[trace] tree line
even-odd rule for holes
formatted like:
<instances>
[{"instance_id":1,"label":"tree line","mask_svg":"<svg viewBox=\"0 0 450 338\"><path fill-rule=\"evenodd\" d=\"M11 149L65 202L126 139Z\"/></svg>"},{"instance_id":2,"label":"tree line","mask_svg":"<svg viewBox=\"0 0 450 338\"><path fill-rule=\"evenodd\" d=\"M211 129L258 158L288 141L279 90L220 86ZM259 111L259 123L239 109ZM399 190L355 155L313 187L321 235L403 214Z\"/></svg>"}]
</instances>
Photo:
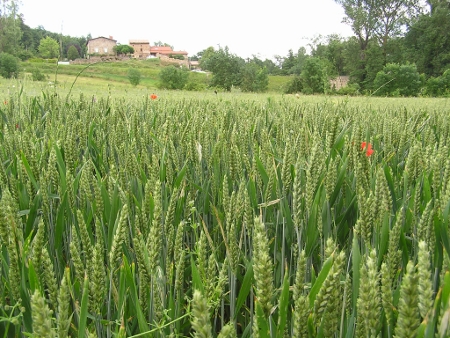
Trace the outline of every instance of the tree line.
<instances>
[{"instance_id":1,"label":"tree line","mask_svg":"<svg viewBox=\"0 0 450 338\"><path fill-rule=\"evenodd\" d=\"M370 94L393 96L416 96L420 94L431 96L450 95L450 3L446 0L428 0L425 6L418 0L334 0L343 7L345 14L343 21L351 26L354 35L347 38L334 34L325 37L320 36L309 41L309 54L305 47L300 47L297 52L290 50L286 56L275 55L274 60L260 60L255 56L251 59L243 60L226 49L209 47L191 58L199 61L202 69L211 71L213 75L212 83L227 89L234 85L241 85L246 82L244 77L247 72L243 69L253 69L252 74L254 79L258 69L270 75L283 75L293 77L284 89L286 93L304 92L309 94L313 93ZM350 76L349 86L338 90L331 88L329 80L338 76Z\"/></svg>"},{"instance_id":2,"label":"tree line","mask_svg":"<svg viewBox=\"0 0 450 338\"><path fill-rule=\"evenodd\" d=\"M344 8L345 16L342 20L353 29L353 36L345 38L335 34L324 37L316 37L309 42L308 50L302 46L295 53L292 49L284 56L275 55L273 60L262 60L255 56L244 59L229 51L228 47L216 49L210 46L189 59L200 61L201 68L212 73L211 86L229 91L233 87L238 87L243 91L253 91L260 92L268 89L268 75L282 75L291 77L289 83L283 90L287 93L301 92L310 93L366 94L414 96L420 94L432 96L450 95L450 3L446 0L428 0L425 5L421 0L334 0ZM26 25L15 0L4 0L0 13L0 64L7 64L12 60L5 60L11 55L23 60L35 57L72 59L86 56L86 43L92 36L73 37L47 31L41 26L33 29ZM349 86L336 90L330 86L330 79L342 75L350 76ZM130 53L123 50L120 44L117 48L118 53Z\"/></svg>"},{"instance_id":3,"label":"tree line","mask_svg":"<svg viewBox=\"0 0 450 338\"><path fill-rule=\"evenodd\" d=\"M41 25L36 28L32 28L25 24L24 16L19 11L18 1L13 0L3 0L3 8L0 8L0 51L6 53L13 55L22 60L40 56L49 57L54 58L56 57L67 58L76 51L78 57L84 57L87 51L86 46L87 41L92 38L90 34L80 37L74 37L48 31ZM43 50L40 46L43 39L45 40ZM46 49L46 42L48 46L50 50Z\"/></svg>"}]
</instances>

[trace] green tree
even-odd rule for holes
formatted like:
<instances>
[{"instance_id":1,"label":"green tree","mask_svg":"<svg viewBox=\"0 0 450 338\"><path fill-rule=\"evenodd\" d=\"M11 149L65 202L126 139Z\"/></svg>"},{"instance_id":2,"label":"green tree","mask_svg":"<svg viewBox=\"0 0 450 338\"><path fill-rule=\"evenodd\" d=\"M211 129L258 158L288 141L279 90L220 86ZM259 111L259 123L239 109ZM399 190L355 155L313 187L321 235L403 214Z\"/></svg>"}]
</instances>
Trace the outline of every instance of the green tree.
<instances>
[{"instance_id":1,"label":"green tree","mask_svg":"<svg viewBox=\"0 0 450 338\"><path fill-rule=\"evenodd\" d=\"M327 71L327 65L321 58L310 57L306 59L301 75L302 80L303 84L303 92L308 94L317 93L324 93L329 87L329 81Z\"/></svg>"},{"instance_id":2,"label":"green tree","mask_svg":"<svg viewBox=\"0 0 450 338\"><path fill-rule=\"evenodd\" d=\"M334 0L343 7L345 13L344 22L348 23L352 28L359 46L358 51L353 51L353 55L358 59L353 63L352 70L352 80L360 84L363 89L370 84L371 79L367 77L367 70L366 66L367 58L367 51L370 44L376 43L380 46L382 51L382 64L385 65L387 61L389 41L393 38L401 35L402 31L411 23L418 12L422 9L420 0Z\"/></svg>"},{"instance_id":3,"label":"green tree","mask_svg":"<svg viewBox=\"0 0 450 338\"><path fill-rule=\"evenodd\" d=\"M331 66L330 71L330 75L345 75L345 58L344 54L345 46L345 39L338 35L333 34L326 37L324 41L317 41L317 38L314 42L313 40L311 56L318 57L328 60Z\"/></svg>"},{"instance_id":4,"label":"green tree","mask_svg":"<svg viewBox=\"0 0 450 338\"><path fill-rule=\"evenodd\" d=\"M6 2L4 6L5 11L1 17L0 15L0 50L7 53L14 55L18 53L21 48L20 43L22 36L20 15L19 12L18 1L12 0L10 2Z\"/></svg>"},{"instance_id":5,"label":"green tree","mask_svg":"<svg viewBox=\"0 0 450 338\"><path fill-rule=\"evenodd\" d=\"M54 39L50 37L46 37L42 39L41 40L38 48L40 55L44 58L58 58L60 53L59 46L58 42Z\"/></svg>"},{"instance_id":6,"label":"green tree","mask_svg":"<svg viewBox=\"0 0 450 338\"><path fill-rule=\"evenodd\" d=\"M439 6L435 5L433 12L420 16L418 20L411 26L405 36L405 47L407 51L408 59L412 62L416 63L420 73L424 73L428 76L432 76L436 77L441 75L444 71L450 67L450 9L446 6Z\"/></svg>"},{"instance_id":7,"label":"green tree","mask_svg":"<svg viewBox=\"0 0 450 338\"><path fill-rule=\"evenodd\" d=\"M133 54L134 52L134 48L128 45L115 45L113 49L117 55L126 55Z\"/></svg>"},{"instance_id":8,"label":"green tree","mask_svg":"<svg viewBox=\"0 0 450 338\"><path fill-rule=\"evenodd\" d=\"M199 65L201 69L208 71L208 62L211 57L216 53L215 49L211 46L204 50L197 53L197 57L199 58Z\"/></svg>"},{"instance_id":9,"label":"green tree","mask_svg":"<svg viewBox=\"0 0 450 338\"><path fill-rule=\"evenodd\" d=\"M173 51L174 47L173 46L167 43L165 43L159 40L160 41L154 42L154 46L159 47L170 47Z\"/></svg>"},{"instance_id":10,"label":"green tree","mask_svg":"<svg viewBox=\"0 0 450 338\"><path fill-rule=\"evenodd\" d=\"M77 49L74 45L71 45L68 50L67 53L67 58L70 60L74 60L80 57L79 53Z\"/></svg>"},{"instance_id":11,"label":"green tree","mask_svg":"<svg viewBox=\"0 0 450 338\"><path fill-rule=\"evenodd\" d=\"M189 76L189 72L185 69L179 68L172 65L162 69L159 74L160 82L160 87L167 89L179 89L179 90L183 89L188 81Z\"/></svg>"},{"instance_id":12,"label":"green tree","mask_svg":"<svg viewBox=\"0 0 450 338\"><path fill-rule=\"evenodd\" d=\"M5 78L8 78L17 77L19 73L19 64L17 58L10 54L2 52L1 54L0 52L0 75Z\"/></svg>"},{"instance_id":13,"label":"green tree","mask_svg":"<svg viewBox=\"0 0 450 338\"><path fill-rule=\"evenodd\" d=\"M130 82L133 86L137 86L140 82L141 78L141 74L139 70L134 68L130 68L127 75Z\"/></svg>"},{"instance_id":14,"label":"green tree","mask_svg":"<svg viewBox=\"0 0 450 338\"><path fill-rule=\"evenodd\" d=\"M382 71L378 72L374 81L374 86L377 95L398 96L417 96L422 86L422 83L420 75L417 70L417 67L413 64L406 64L402 65L396 64L387 64Z\"/></svg>"},{"instance_id":15,"label":"green tree","mask_svg":"<svg viewBox=\"0 0 450 338\"><path fill-rule=\"evenodd\" d=\"M202 69L205 69L211 71L213 75L211 81L210 86L222 88L227 91L231 91L232 86L238 86L241 81L241 70L245 63L243 59L235 55L230 53L228 47L217 50L203 62L201 64Z\"/></svg>"},{"instance_id":16,"label":"green tree","mask_svg":"<svg viewBox=\"0 0 450 338\"><path fill-rule=\"evenodd\" d=\"M266 68L260 66L254 62L247 62L242 69L242 77L240 86L242 91L247 92L263 92L267 90L268 86L268 73Z\"/></svg>"}]
</instances>

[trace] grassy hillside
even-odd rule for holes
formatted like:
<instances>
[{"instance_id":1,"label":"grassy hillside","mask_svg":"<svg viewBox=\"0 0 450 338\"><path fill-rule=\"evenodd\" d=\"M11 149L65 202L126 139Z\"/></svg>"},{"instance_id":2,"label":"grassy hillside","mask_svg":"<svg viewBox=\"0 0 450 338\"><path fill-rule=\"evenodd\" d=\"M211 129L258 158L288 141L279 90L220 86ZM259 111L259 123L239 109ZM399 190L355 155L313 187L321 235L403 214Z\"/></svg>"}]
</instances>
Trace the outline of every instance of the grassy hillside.
<instances>
[{"instance_id":1,"label":"grassy hillside","mask_svg":"<svg viewBox=\"0 0 450 338\"><path fill-rule=\"evenodd\" d=\"M149 59L147 60L133 60L118 62L101 62L89 65L58 65L55 63L48 63L24 62L22 65L25 73L31 80L31 73L33 69L38 69L47 76L48 81L54 81L56 75L58 81L64 80L70 82L70 79L74 79L80 73L77 83L83 82L82 79L87 79L90 83L92 79L96 79L95 84L100 86L111 85L129 84L127 73L130 68L138 68L142 76L140 86L155 91L158 87L160 69L166 67L161 64L159 59ZM285 85L290 79L289 77L279 76L269 76L269 83L268 92L282 92ZM204 73L190 72L189 81L199 83L203 83L207 88L209 80L209 75Z\"/></svg>"}]
</instances>

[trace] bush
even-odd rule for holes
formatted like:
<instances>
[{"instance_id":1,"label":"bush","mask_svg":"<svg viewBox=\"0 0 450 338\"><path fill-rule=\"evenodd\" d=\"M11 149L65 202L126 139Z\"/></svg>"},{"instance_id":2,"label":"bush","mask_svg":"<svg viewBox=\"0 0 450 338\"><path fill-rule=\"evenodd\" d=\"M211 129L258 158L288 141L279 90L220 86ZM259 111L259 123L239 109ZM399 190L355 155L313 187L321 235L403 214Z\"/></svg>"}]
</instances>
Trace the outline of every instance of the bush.
<instances>
[{"instance_id":1,"label":"bush","mask_svg":"<svg viewBox=\"0 0 450 338\"><path fill-rule=\"evenodd\" d=\"M303 91L303 82L300 76L295 76L287 85L284 91L285 94L289 94L298 93Z\"/></svg>"},{"instance_id":2,"label":"bush","mask_svg":"<svg viewBox=\"0 0 450 338\"><path fill-rule=\"evenodd\" d=\"M31 51L27 50L21 50L17 53L17 57L22 61L26 61L33 57L34 57L34 55Z\"/></svg>"},{"instance_id":3,"label":"bush","mask_svg":"<svg viewBox=\"0 0 450 338\"><path fill-rule=\"evenodd\" d=\"M27 62L34 63L57 63L58 59L51 59L35 58L31 58L27 60L29 61Z\"/></svg>"},{"instance_id":4,"label":"bush","mask_svg":"<svg viewBox=\"0 0 450 338\"><path fill-rule=\"evenodd\" d=\"M141 74L139 70L132 68L131 67L128 71L128 78L130 82L133 86L137 86L140 82L141 78Z\"/></svg>"},{"instance_id":5,"label":"bush","mask_svg":"<svg viewBox=\"0 0 450 338\"><path fill-rule=\"evenodd\" d=\"M206 87L205 86L203 83L193 82L189 82L185 85L184 89L190 91L201 91L205 90Z\"/></svg>"},{"instance_id":6,"label":"bush","mask_svg":"<svg viewBox=\"0 0 450 338\"><path fill-rule=\"evenodd\" d=\"M0 75L5 78L8 78L17 77L19 73L19 66L18 59L12 55L7 53L0 53Z\"/></svg>"},{"instance_id":7,"label":"bush","mask_svg":"<svg viewBox=\"0 0 450 338\"><path fill-rule=\"evenodd\" d=\"M31 69L32 79L34 81L43 81L47 79L46 75L41 72L40 69L36 68Z\"/></svg>"},{"instance_id":8,"label":"bush","mask_svg":"<svg viewBox=\"0 0 450 338\"><path fill-rule=\"evenodd\" d=\"M433 96L433 97L442 96L446 96L450 94L450 69L445 71L443 75L438 77L430 77L426 82L425 91L426 95Z\"/></svg>"},{"instance_id":9,"label":"bush","mask_svg":"<svg viewBox=\"0 0 450 338\"><path fill-rule=\"evenodd\" d=\"M185 69L181 69L172 65L164 68L160 71L159 75L160 81L160 88L169 89L178 89L182 90L188 81L189 76L189 72Z\"/></svg>"},{"instance_id":10,"label":"bush","mask_svg":"<svg viewBox=\"0 0 450 338\"><path fill-rule=\"evenodd\" d=\"M346 85L348 86L342 87L338 90L334 92L337 95L346 95L355 96L360 94L360 87L357 83L354 83L350 84Z\"/></svg>"},{"instance_id":11,"label":"bush","mask_svg":"<svg viewBox=\"0 0 450 338\"><path fill-rule=\"evenodd\" d=\"M412 64L398 65L400 64L390 63L385 66L382 71L378 72L374 81L375 94L382 96L416 96L419 94L422 84L420 74L418 73L416 65Z\"/></svg>"}]
</instances>

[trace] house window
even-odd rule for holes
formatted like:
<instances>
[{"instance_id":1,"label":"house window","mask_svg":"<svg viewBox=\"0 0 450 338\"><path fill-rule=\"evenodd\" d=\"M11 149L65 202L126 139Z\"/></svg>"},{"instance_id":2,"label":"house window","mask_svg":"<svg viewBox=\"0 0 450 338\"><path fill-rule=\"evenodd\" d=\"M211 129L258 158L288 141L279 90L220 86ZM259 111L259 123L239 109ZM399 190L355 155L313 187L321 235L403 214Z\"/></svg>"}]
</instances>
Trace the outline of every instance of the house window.
<instances>
[{"instance_id":1,"label":"house window","mask_svg":"<svg viewBox=\"0 0 450 338\"><path fill-rule=\"evenodd\" d=\"M108 48L105 47L104 49L104 53L107 53L108 52Z\"/></svg>"},{"instance_id":2,"label":"house window","mask_svg":"<svg viewBox=\"0 0 450 338\"><path fill-rule=\"evenodd\" d=\"M95 53L98 53L99 49L97 48L95 48Z\"/></svg>"}]
</instances>

